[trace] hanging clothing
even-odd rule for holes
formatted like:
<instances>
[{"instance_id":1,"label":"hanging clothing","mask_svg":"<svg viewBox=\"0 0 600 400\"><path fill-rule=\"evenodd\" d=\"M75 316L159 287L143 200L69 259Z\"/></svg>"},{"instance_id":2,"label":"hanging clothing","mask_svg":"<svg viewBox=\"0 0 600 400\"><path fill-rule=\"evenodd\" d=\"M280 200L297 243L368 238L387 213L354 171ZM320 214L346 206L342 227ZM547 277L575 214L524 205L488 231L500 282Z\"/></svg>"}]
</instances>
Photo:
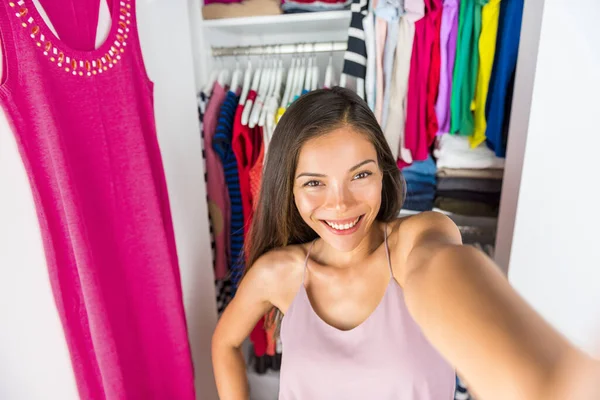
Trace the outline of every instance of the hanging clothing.
<instances>
[{"instance_id":1,"label":"hanging clothing","mask_svg":"<svg viewBox=\"0 0 600 400\"><path fill-rule=\"evenodd\" d=\"M455 374L453 369L427 340L409 313L405 303L403 290L394 278L388 250L386 225L384 243L390 276L386 291L380 303L365 321L351 330L341 330L328 324L316 314L311 304L304 280L283 318L281 325L281 338L283 346L279 400L308 399L314 400L327 399L400 399L449 400L454 398ZM304 277L309 271L310 248L305 258Z\"/></svg>"},{"instance_id":2,"label":"hanging clothing","mask_svg":"<svg viewBox=\"0 0 600 400\"><path fill-rule=\"evenodd\" d=\"M413 161L422 161L428 159L429 149L433 143L437 129L437 119L434 106L439 82L440 61L439 46L442 4L441 0L425 0L425 17L415 23L415 37L412 52L407 99L407 112L405 134L406 147L411 151Z\"/></svg>"},{"instance_id":3,"label":"hanging clothing","mask_svg":"<svg viewBox=\"0 0 600 400\"><path fill-rule=\"evenodd\" d=\"M412 163L412 155L405 145L406 98L408 87L408 82L415 31L415 23L424 16L424 0L405 0L404 4L405 10L405 14L401 17L398 31L398 35L391 87L390 102L394 107L398 107L398 109L390 113L384 130L384 134L392 151L394 158L401 160L402 163L408 164Z\"/></svg>"},{"instance_id":4,"label":"hanging clothing","mask_svg":"<svg viewBox=\"0 0 600 400\"><path fill-rule=\"evenodd\" d=\"M385 130L389 113L391 92L391 86L396 47L397 47L399 23L400 16L404 14L404 8L401 0L381 0L377 12L380 17L386 20L387 24L387 31L383 61L383 73L384 79L383 92L382 118L380 123L382 130Z\"/></svg>"},{"instance_id":5,"label":"hanging clothing","mask_svg":"<svg viewBox=\"0 0 600 400\"><path fill-rule=\"evenodd\" d=\"M517 59L522 19L524 0L503 0L500 7L499 25L497 36L495 57L486 105L486 117L487 121L486 136L487 145L493 150L498 157L504 157L506 152L507 134L510 111L512 104L512 92Z\"/></svg>"},{"instance_id":6,"label":"hanging clothing","mask_svg":"<svg viewBox=\"0 0 600 400\"><path fill-rule=\"evenodd\" d=\"M381 125L383 113L383 97L384 87L383 64L384 53L387 31L387 24L385 19L378 15L377 9L379 4L378 0L372 0L375 4L375 35L376 53L375 57L376 65L376 79L375 102L375 109L374 113L377 120ZM381 0L381 3L384 4L385 0Z\"/></svg>"},{"instance_id":7,"label":"hanging clothing","mask_svg":"<svg viewBox=\"0 0 600 400\"><path fill-rule=\"evenodd\" d=\"M444 0L440 30L440 79L437 99L435 109L438 122L438 135L450 132L450 96L452 92L452 82L456 51L456 45L458 26L458 10L459 0Z\"/></svg>"},{"instance_id":8,"label":"hanging clothing","mask_svg":"<svg viewBox=\"0 0 600 400\"><path fill-rule=\"evenodd\" d=\"M231 212L230 231L230 247L231 253L230 276L234 293L242 277L244 268L243 252L244 236L244 221L242 200L240 190L240 180L238 172L238 166L236 157L232 147L232 139L234 119L241 119L241 114L235 112L239 99L235 92L228 91L226 98L221 108L217 129L213 141L213 147L221 160L224 171L225 179L229 195Z\"/></svg>"},{"instance_id":9,"label":"hanging clothing","mask_svg":"<svg viewBox=\"0 0 600 400\"><path fill-rule=\"evenodd\" d=\"M245 105L238 104L233 124L232 139L231 146L236 159L238 172L240 193L242 203L244 224L243 227L244 237L247 237L248 230L250 226L250 221L253 213L252 202L252 196L250 188L249 170L253 162L254 131L247 125L242 125L241 118ZM257 97L257 92L253 90L249 90L247 97L247 101L255 101Z\"/></svg>"},{"instance_id":10,"label":"hanging clothing","mask_svg":"<svg viewBox=\"0 0 600 400\"><path fill-rule=\"evenodd\" d=\"M378 0L374 0L368 2L368 10L367 14L363 19L363 28L365 39L365 45L367 57L366 64L365 87L365 98L370 109L375 113L376 91L376 42L375 21L374 6Z\"/></svg>"},{"instance_id":11,"label":"hanging clothing","mask_svg":"<svg viewBox=\"0 0 600 400\"><path fill-rule=\"evenodd\" d=\"M348 31L348 36L347 49L344 55L343 74L360 79L364 86L364 81L366 74L367 57L365 41L365 33L363 27L363 20L368 11L368 0L353 0L351 7L352 11L350 25ZM364 87L362 91L364 92Z\"/></svg>"},{"instance_id":12,"label":"hanging clothing","mask_svg":"<svg viewBox=\"0 0 600 400\"><path fill-rule=\"evenodd\" d=\"M482 6L486 5L489 0L473 0L471 1L462 1L460 7L458 40L456 53L456 62L452 86L451 107L451 132L467 136L473 135L474 126L472 104L474 98L479 62L478 42L481 30L481 18Z\"/></svg>"},{"instance_id":13,"label":"hanging clothing","mask_svg":"<svg viewBox=\"0 0 600 400\"><path fill-rule=\"evenodd\" d=\"M482 28L479 40L479 70L477 76L477 80L474 105L474 129L473 136L469 137L472 148L477 147L485 141L486 120L485 117L485 108L488 92L489 83L493 66L500 9L500 0L489 0L489 3L484 6L482 10Z\"/></svg>"},{"instance_id":14,"label":"hanging clothing","mask_svg":"<svg viewBox=\"0 0 600 400\"><path fill-rule=\"evenodd\" d=\"M434 34L431 38L431 63L427 80L426 95L426 104L425 108L427 140L427 152L429 156L429 148L433 143L439 129L439 125L435 109L435 105L438 94L441 69L440 48L440 38L441 20L443 8L442 0L435 0L432 2L433 8L428 19L430 23L427 30L429 34Z\"/></svg>"},{"instance_id":15,"label":"hanging clothing","mask_svg":"<svg viewBox=\"0 0 600 400\"><path fill-rule=\"evenodd\" d=\"M229 270L230 258L230 220L231 216L230 203L222 164L213 147L213 140L216 130L220 110L226 96L226 90L216 81L212 90L212 95L206 107L203 119L203 153L205 157L205 170L209 217L211 225L211 231L215 241L213 250L216 279L224 279Z\"/></svg>"},{"instance_id":16,"label":"hanging clothing","mask_svg":"<svg viewBox=\"0 0 600 400\"><path fill-rule=\"evenodd\" d=\"M99 48L94 48L98 22L99 0L44 0L40 1L58 34L54 34L31 0L0 3L0 28L2 39L3 78L0 88L0 102L13 129L31 186L43 241L51 286L66 340L80 397L84 399L135 399L148 398L195 399L194 381L183 306L179 270L166 182L156 133L152 97L153 85L145 72L139 40L135 4L132 0L108 1L112 23L107 38Z\"/></svg>"}]
</instances>

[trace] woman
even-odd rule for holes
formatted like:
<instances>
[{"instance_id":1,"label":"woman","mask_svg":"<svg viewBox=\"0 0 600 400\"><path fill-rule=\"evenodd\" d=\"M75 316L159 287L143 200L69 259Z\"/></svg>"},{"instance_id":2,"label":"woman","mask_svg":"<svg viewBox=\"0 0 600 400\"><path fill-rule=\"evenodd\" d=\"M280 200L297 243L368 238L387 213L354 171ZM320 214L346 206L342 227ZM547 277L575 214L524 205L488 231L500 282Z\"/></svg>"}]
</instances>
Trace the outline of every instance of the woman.
<instances>
[{"instance_id":1,"label":"woman","mask_svg":"<svg viewBox=\"0 0 600 400\"><path fill-rule=\"evenodd\" d=\"M492 261L475 248L462 245L459 230L449 218L435 212L397 219L405 190L393 156L376 119L362 99L347 89L337 88L312 92L300 98L287 110L276 129L267 154L259 203L251 229L247 271L236 295L220 319L213 337L213 363L220 399L248 399L245 364L239 348L257 321L274 307L284 316L275 322L280 326L283 349L279 399L317 400L322 399L453 399L455 368L479 399L548 399L570 388L566 375L572 365L594 365L588 357L579 352L537 315L512 289Z\"/></svg>"}]
</instances>

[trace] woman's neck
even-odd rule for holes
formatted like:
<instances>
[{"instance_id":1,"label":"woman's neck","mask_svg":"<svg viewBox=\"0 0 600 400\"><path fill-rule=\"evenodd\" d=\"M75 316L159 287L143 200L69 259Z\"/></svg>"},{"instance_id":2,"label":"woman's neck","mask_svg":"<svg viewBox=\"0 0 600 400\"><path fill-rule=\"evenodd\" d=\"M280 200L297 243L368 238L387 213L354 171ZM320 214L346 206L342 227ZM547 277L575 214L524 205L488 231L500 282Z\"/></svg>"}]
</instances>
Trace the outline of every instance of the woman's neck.
<instances>
[{"instance_id":1,"label":"woman's neck","mask_svg":"<svg viewBox=\"0 0 600 400\"><path fill-rule=\"evenodd\" d=\"M332 267L341 268L346 268L353 265L360 264L375 252L381 246L384 241L384 224L375 220L368 233L362 240L357 247L350 251L346 252L340 251L329 245L326 241L319 239L315 246L318 253L319 262Z\"/></svg>"}]
</instances>

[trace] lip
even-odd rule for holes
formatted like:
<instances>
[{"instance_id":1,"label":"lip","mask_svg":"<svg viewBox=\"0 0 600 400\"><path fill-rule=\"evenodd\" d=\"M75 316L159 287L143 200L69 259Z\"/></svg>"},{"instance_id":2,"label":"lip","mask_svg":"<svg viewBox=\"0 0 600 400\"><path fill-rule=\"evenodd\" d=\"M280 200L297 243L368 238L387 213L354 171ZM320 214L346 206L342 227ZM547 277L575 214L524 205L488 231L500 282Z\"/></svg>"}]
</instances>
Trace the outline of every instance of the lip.
<instances>
[{"instance_id":1,"label":"lip","mask_svg":"<svg viewBox=\"0 0 600 400\"><path fill-rule=\"evenodd\" d=\"M364 215L361 215L358 221L355 226L349 229L345 230L338 230L328 225L325 221L326 220L320 220L321 223L331 232L336 235L348 235L352 234L358 230L362 222ZM339 223L347 223L352 222L356 219L355 218L344 220L337 220L334 222ZM332 220L327 220L330 221Z\"/></svg>"}]
</instances>

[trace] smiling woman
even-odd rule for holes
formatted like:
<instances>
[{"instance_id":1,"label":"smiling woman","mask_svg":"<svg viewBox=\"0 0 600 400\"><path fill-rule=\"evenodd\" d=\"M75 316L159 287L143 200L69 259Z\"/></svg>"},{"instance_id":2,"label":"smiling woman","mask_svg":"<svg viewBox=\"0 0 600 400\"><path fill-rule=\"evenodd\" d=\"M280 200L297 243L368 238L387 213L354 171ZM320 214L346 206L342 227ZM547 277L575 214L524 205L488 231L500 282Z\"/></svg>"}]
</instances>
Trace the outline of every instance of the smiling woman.
<instances>
[{"instance_id":1,"label":"smiling woman","mask_svg":"<svg viewBox=\"0 0 600 400\"><path fill-rule=\"evenodd\" d=\"M398 219L404 192L403 181L381 129L366 103L350 90L336 88L311 92L291 105L276 128L267 154L258 207L251 226L246 273L235 297L221 317L213 337L213 363L220 399L248 399L248 389L240 346L258 320L275 307L283 346L279 399L398 399L451 400L454 393L455 369L466 378L475 394L481 399L546 399L561 383L559 378L568 364L590 362L554 330L515 293L493 262L475 248L462 246L460 233L452 221L440 214L429 213ZM494 365L493 371L483 369L483 365Z\"/></svg>"}]
</instances>

